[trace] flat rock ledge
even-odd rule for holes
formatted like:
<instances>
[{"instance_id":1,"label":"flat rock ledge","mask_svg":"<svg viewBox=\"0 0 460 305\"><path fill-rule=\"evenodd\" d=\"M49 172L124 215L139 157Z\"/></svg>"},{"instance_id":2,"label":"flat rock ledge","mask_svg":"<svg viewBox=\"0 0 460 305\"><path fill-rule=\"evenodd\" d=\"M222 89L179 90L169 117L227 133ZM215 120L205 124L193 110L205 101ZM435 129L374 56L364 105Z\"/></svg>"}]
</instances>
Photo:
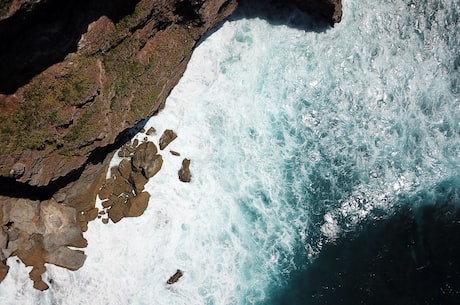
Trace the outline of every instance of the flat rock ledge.
<instances>
[{"instance_id":1,"label":"flat rock ledge","mask_svg":"<svg viewBox=\"0 0 460 305\"><path fill-rule=\"evenodd\" d=\"M87 243L77 222L75 209L59 204L53 199L45 201L35 201L26 199L12 200L6 197L0 197L0 218L1 222L0 239L0 282L6 276L9 268L6 264L6 260L12 256L16 256L27 266L33 266L32 270L29 274L35 288L41 290L48 289L48 284L43 281L41 275L46 271L45 262L73 270L78 270L87 258L83 251L70 249L69 246L76 247L85 247Z\"/></svg>"}]
</instances>

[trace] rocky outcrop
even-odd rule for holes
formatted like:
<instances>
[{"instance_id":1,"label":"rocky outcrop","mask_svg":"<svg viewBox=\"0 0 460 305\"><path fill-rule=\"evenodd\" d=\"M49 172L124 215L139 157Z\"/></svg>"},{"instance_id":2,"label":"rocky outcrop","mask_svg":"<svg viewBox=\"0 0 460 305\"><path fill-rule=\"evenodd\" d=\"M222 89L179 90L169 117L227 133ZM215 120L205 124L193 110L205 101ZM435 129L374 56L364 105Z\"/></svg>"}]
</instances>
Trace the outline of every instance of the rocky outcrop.
<instances>
[{"instance_id":1,"label":"rocky outcrop","mask_svg":"<svg viewBox=\"0 0 460 305\"><path fill-rule=\"evenodd\" d=\"M68 246L78 246L85 247L86 243L76 219L76 212L73 208L60 205L53 199L41 202L26 199L12 200L4 197L0 197L2 224L0 236L0 278L5 276L8 268L4 263L8 257L15 255L27 265L33 267L29 277L34 281L34 287L41 290L48 288L47 284L42 281L41 275L45 270L44 263L50 263L73 270L80 268L86 259L86 255L82 251L69 249Z\"/></svg>"},{"instance_id":2,"label":"rocky outcrop","mask_svg":"<svg viewBox=\"0 0 460 305\"><path fill-rule=\"evenodd\" d=\"M30 275L37 289L46 289L47 285L41 279L45 263L51 263L74 270L80 267L85 257L84 253L67 247L83 247L87 244L81 233L87 229L88 221L101 217L104 222L116 222L124 217L141 215L147 207L149 196L143 191L145 183L161 169L163 160L150 143L124 145L119 154L125 159L112 172L112 177L106 181L109 160L113 152L129 140L136 128L145 118L158 112L164 105L165 99L181 77L196 43L201 36L232 13L237 5L237 0L109 0L92 1L70 0L8 0L0 2L0 72L0 184L0 282L8 270L5 260L14 254L33 269ZM341 2L334 0L303 1L293 0L300 8L325 16L331 23L341 21ZM181 181L190 182L190 160L185 159L179 174ZM159 144L162 151L175 137L174 132L167 132ZM99 211L94 204L98 193L103 200L103 211Z\"/></svg>"}]
</instances>

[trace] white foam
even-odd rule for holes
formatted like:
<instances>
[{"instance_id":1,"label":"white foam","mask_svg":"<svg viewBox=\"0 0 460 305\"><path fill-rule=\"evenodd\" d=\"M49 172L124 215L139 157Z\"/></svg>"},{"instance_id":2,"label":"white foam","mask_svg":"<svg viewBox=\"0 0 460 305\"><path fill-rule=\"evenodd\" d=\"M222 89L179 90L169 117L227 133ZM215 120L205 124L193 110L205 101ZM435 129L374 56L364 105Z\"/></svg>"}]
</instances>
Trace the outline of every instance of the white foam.
<instances>
[{"instance_id":1,"label":"white foam","mask_svg":"<svg viewBox=\"0 0 460 305\"><path fill-rule=\"evenodd\" d=\"M24 268L9 261L14 266L0 288L0 302L7 304L255 304L266 300L270 286L282 285L289 271L295 268L294 255L300 239L313 258L325 242L335 239L371 214L374 209L388 210L400 195L413 194L443 178L457 173L460 155L458 126L459 112L458 97L447 88L451 47L436 35L454 35L438 26L430 27L422 23L428 22L403 3L372 1L345 1L343 23L321 33L283 25L275 25L261 19L243 19L227 22L196 49L181 82L172 92L163 111L148 121L145 130L155 126L157 133L146 137L156 143L165 129L173 129L179 136L163 152L163 169L145 185L151 196L149 207L142 217L123 220L115 225L94 221L85 235L89 241L87 262L80 271L72 272L50 265L44 279L53 282L48 292L38 293L32 290ZM183 157L191 159L192 183L182 183L176 177ZM440 23L446 15L423 2L425 9ZM185 274L176 284L169 286L165 282L179 268ZM308 17L294 11L287 19L291 22ZM409 27L416 21L425 38ZM173 156L168 150L178 151L182 156ZM139 134L137 138L141 140L147 135Z\"/></svg>"}]
</instances>

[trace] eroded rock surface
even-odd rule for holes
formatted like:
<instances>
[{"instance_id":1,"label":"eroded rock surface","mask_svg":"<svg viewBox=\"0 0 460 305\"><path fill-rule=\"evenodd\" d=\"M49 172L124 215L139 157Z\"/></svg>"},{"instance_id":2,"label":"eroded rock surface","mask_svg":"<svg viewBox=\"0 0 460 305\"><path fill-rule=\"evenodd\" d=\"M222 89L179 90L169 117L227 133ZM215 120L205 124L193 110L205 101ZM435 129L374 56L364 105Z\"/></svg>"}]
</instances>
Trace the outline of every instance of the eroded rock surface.
<instances>
[{"instance_id":1,"label":"eroded rock surface","mask_svg":"<svg viewBox=\"0 0 460 305\"><path fill-rule=\"evenodd\" d=\"M0 247L1 245L0 256L1 260L0 267L0 279L6 275L8 268L4 263L9 256L16 255L25 265L33 267L29 277L34 281L34 287L41 290L48 289L47 284L42 281L41 274L46 271L44 263L50 263L73 270L80 268L87 257L82 251L69 249L68 246L86 246L86 241L83 237L81 229L77 222L75 209L58 204L54 199L43 201L24 199L14 200L4 197L0 197L1 216Z\"/></svg>"}]
</instances>

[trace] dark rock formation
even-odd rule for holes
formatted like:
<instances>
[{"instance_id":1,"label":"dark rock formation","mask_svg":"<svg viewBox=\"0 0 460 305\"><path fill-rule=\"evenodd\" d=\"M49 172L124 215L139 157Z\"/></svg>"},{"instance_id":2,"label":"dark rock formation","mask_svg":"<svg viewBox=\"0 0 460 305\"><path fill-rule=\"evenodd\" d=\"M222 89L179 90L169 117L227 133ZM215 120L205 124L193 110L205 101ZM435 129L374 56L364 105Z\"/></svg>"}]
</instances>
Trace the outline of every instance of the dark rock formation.
<instances>
[{"instance_id":1,"label":"dark rock formation","mask_svg":"<svg viewBox=\"0 0 460 305\"><path fill-rule=\"evenodd\" d=\"M332 27L336 23L340 23L342 16L342 0L324 0L320 1L302 0L293 0L299 8L308 12L318 14L326 19Z\"/></svg>"},{"instance_id":2,"label":"dark rock formation","mask_svg":"<svg viewBox=\"0 0 460 305\"><path fill-rule=\"evenodd\" d=\"M183 275L183 271L179 270L181 269L176 269L178 270L167 280L167 284L173 284L177 282Z\"/></svg>"},{"instance_id":3,"label":"dark rock formation","mask_svg":"<svg viewBox=\"0 0 460 305\"><path fill-rule=\"evenodd\" d=\"M191 175L189 167L190 167L190 160L188 159L183 159L181 168L178 172L178 174L180 181L185 182L190 182L191 180Z\"/></svg>"}]
</instances>

